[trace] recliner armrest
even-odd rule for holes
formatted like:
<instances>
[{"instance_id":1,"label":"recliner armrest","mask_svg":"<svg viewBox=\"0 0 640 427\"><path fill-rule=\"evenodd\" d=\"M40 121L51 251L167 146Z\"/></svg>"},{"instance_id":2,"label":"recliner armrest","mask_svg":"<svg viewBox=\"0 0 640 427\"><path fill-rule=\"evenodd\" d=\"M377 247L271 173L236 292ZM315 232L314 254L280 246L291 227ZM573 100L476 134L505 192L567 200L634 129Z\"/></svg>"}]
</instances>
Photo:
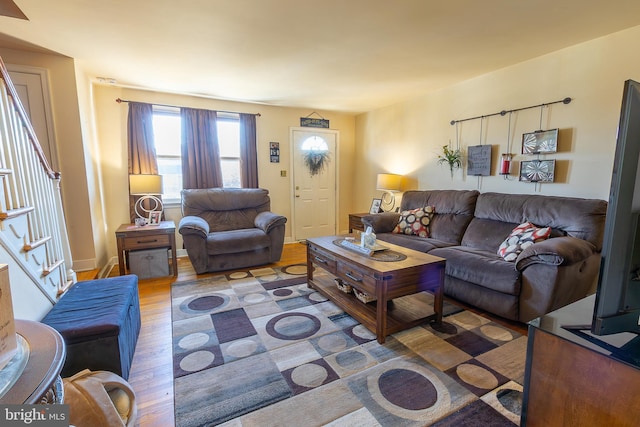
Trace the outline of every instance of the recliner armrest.
<instances>
[{"instance_id":1,"label":"recliner armrest","mask_svg":"<svg viewBox=\"0 0 640 427\"><path fill-rule=\"evenodd\" d=\"M362 217L362 221L365 226L365 231L368 226L371 226L374 232L377 233L392 232L397 225L400 217L400 213L390 212L385 212L381 213L373 214L366 215Z\"/></svg>"},{"instance_id":2,"label":"recliner armrest","mask_svg":"<svg viewBox=\"0 0 640 427\"><path fill-rule=\"evenodd\" d=\"M268 211L266 212L262 212L257 215L254 221L256 228L262 229L265 233L269 233L271 229L280 225L284 225L287 221L287 218L281 215Z\"/></svg>"},{"instance_id":3,"label":"recliner armrest","mask_svg":"<svg viewBox=\"0 0 640 427\"><path fill-rule=\"evenodd\" d=\"M521 271L531 264L563 265L570 265L585 260L596 252L595 246L588 241L569 236L564 236L560 237L552 238L534 244L528 247L520 253L515 263L516 270Z\"/></svg>"},{"instance_id":4,"label":"recliner armrest","mask_svg":"<svg viewBox=\"0 0 640 427\"><path fill-rule=\"evenodd\" d=\"M195 216L186 216L181 219L178 227L180 234L185 235L199 235L205 239L209 233L209 224L203 219L199 217Z\"/></svg>"}]
</instances>

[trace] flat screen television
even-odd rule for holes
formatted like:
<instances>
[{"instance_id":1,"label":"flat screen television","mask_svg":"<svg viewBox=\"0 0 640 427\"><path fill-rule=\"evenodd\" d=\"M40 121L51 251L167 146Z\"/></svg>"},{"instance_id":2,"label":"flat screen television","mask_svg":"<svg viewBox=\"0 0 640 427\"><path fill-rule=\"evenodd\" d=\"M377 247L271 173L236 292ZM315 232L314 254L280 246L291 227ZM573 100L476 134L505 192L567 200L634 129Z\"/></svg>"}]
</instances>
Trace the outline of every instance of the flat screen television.
<instances>
[{"instance_id":1,"label":"flat screen television","mask_svg":"<svg viewBox=\"0 0 640 427\"><path fill-rule=\"evenodd\" d=\"M601 262L591 332L596 335L606 335L624 332L640 333L640 152L640 83L628 79L624 85L622 104L605 225Z\"/></svg>"}]
</instances>

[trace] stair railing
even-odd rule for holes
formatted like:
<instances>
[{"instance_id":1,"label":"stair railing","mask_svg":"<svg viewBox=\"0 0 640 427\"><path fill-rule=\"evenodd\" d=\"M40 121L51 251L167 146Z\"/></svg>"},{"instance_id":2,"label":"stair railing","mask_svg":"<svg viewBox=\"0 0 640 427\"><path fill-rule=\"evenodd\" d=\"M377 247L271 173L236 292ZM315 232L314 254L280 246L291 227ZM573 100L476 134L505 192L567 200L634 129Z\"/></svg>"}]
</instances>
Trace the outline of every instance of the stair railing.
<instances>
[{"instance_id":1,"label":"stair railing","mask_svg":"<svg viewBox=\"0 0 640 427\"><path fill-rule=\"evenodd\" d=\"M21 103L4 64L0 58L0 72L3 83L0 87L0 141L2 145L0 152L0 170L5 172L3 181L4 191L4 200L0 200L0 219L5 219L15 215L28 215L28 234L24 239L24 255L32 248L43 245L46 249L46 258L42 263L42 271L38 272L40 280L46 281L48 275L59 273L60 277L48 277L50 283L56 283L58 296L76 280L75 272L71 269L72 261L60 189L60 173L53 171L41 147L34 130Z\"/></svg>"}]
</instances>

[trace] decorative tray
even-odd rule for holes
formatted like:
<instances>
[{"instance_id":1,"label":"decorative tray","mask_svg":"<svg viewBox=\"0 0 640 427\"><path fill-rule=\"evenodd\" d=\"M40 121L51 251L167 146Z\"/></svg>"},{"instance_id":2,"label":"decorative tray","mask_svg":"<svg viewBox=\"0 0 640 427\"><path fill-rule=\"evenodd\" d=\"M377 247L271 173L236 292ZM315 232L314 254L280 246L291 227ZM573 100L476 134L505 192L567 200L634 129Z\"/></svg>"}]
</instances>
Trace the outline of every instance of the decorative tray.
<instances>
[{"instance_id":1,"label":"decorative tray","mask_svg":"<svg viewBox=\"0 0 640 427\"><path fill-rule=\"evenodd\" d=\"M375 243L371 248L366 248L355 242L355 240L347 239L343 239L340 241L340 245L365 255L369 256L376 252L381 251L389 249L381 244Z\"/></svg>"},{"instance_id":2,"label":"decorative tray","mask_svg":"<svg viewBox=\"0 0 640 427\"><path fill-rule=\"evenodd\" d=\"M356 243L353 239L348 239L341 238L333 241L333 244L346 248L376 261L389 262L401 261L408 257L404 254L400 253L379 244L379 246L385 249L370 250L366 249ZM345 241L351 242L345 245Z\"/></svg>"}]
</instances>

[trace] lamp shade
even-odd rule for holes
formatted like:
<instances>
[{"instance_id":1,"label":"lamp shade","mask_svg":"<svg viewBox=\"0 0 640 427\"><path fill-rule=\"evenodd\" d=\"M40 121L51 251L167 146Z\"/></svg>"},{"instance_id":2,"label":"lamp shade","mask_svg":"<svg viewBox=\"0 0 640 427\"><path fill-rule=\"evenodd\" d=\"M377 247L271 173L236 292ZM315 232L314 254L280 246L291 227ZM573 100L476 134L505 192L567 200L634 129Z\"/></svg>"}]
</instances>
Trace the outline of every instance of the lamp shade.
<instances>
[{"instance_id":1,"label":"lamp shade","mask_svg":"<svg viewBox=\"0 0 640 427\"><path fill-rule=\"evenodd\" d=\"M149 174L140 174L136 175L129 175L129 191L131 195L138 195L163 194L163 181L161 175Z\"/></svg>"},{"instance_id":2,"label":"lamp shade","mask_svg":"<svg viewBox=\"0 0 640 427\"><path fill-rule=\"evenodd\" d=\"M376 186L377 190L388 191L401 191L401 182L402 176L395 174L377 174L377 182Z\"/></svg>"}]
</instances>

